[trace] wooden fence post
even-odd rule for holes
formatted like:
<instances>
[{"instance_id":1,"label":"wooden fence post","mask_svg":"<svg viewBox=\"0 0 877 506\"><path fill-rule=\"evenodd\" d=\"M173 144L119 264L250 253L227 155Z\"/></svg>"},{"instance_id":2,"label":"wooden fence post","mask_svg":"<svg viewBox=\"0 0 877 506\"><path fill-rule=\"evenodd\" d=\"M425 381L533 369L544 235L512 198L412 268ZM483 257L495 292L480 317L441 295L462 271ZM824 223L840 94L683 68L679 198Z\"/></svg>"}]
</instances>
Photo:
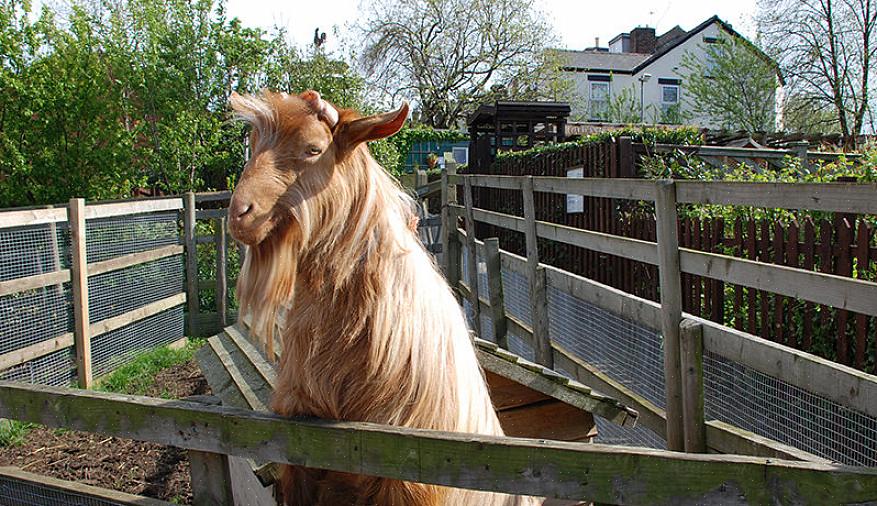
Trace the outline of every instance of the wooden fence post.
<instances>
[{"instance_id":1,"label":"wooden fence post","mask_svg":"<svg viewBox=\"0 0 877 506\"><path fill-rule=\"evenodd\" d=\"M210 452L188 450L192 491L192 501L195 506L234 506L234 497L228 455ZM183 400L205 404L220 405L219 399L211 396L193 396Z\"/></svg>"},{"instance_id":2,"label":"wooden fence post","mask_svg":"<svg viewBox=\"0 0 877 506\"><path fill-rule=\"evenodd\" d=\"M683 379L682 384L684 431L684 443L685 451L691 453L706 453L706 430L704 410L703 355L703 342L702 325L691 320L683 320L680 326L680 343L681 347L680 356Z\"/></svg>"},{"instance_id":3,"label":"wooden fence post","mask_svg":"<svg viewBox=\"0 0 877 506\"><path fill-rule=\"evenodd\" d=\"M215 295L218 319L222 329L228 325L227 312L227 248L226 217L215 219L214 224L215 228L214 233L216 248L216 290Z\"/></svg>"},{"instance_id":4,"label":"wooden fence post","mask_svg":"<svg viewBox=\"0 0 877 506\"><path fill-rule=\"evenodd\" d=\"M196 211L195 194L192 192L187 192L184 201L184 226L186 258L187 299L188 311L188 324L187 335L192 336L197 336L197 319L199 311L198 272L196 237Z\"/></svg>"},{"instance_id":5,"label":"wooden fence post","mask_svg":"<svg viewBox=\"0 0 877 506\"><path fill-rule=\"evenodd\" d=\"M450 286L456 293L460 277L460 245L457 233L456 219L449 206L457 202L455 186L449 183L449 176L456 174L456 165L448 163L441 176L442 222L442 253L445 275Z\"/></svg>"},{"instance_id":6,"label":"wooden fence post","mask_svg":"<svg viewBox=\"0 0 877 506\"><path fill-rule=\"evenodd\" d=\"M508 339L507 332L508 324L505 312L502 276L501 256L499 249L499 238L487 238L484 240L485 258L488 284L489 300L491 311L491 319L493 326L496 344L502 348L508 349Z\"/></svg>"},{"instance_id":7,"label":"wooden fence post","mask_svg":"<svg viewBox=\"0 0 877 506\"><path fill-rule=\"evenodd\" d=\"M473 326L477 336L481 337L480 306L477 254L475 236L475 223L473 215L473 201L471 181L468 176L464 176L464 194L465 212L468 274L470 291L469 300L473 313Z\"/></svg>"},{"instance_id":8,"label":"wooden fence post","mask_svg":"<svg viewBox=\"0 0 877 506\"><path fill-rule=\"evenodd\" d=\"M539 260L533 184L532 176L527 176L523 181L523 201L525 225L525 236L531 311L533 331L533 344L536 362L553 370L554 360L549 333L547 289L544 268L539 266Z\"/></svg>"},{"instance_id":9,"label":"wooden fence post","mask_svg":"<svg viewBox=\"0 0 877 506\"><path fill-rule=\"evenodd\" d=\"M811 167L809 162L808 153L809 143L806 141L797 141L789 144L790 149L795 152L797 158L799 158L801 167L806 171L810 173Z\"/></svg>"},{"instance_id":10,"label":"wooden fence post","mask_svg":"<svg viewBox=\"0 0 877 506\"><path fill-rule=\"evenodd\" d=\"M76 352L78 379L81 388L91 388L93 381L92 367L91 344L87 258L87 236L85 214L85 200L80 198L74 198L69 201L68 214L68 223L70 228L71 244L71 270L72 292L74 319L74 347Z\"/></svg>"},{"instance_id":11,"label":"wooden fence post","mask_svg":"<svg viewBox=\"0 0 877 506\"><path fill-rule=\"evenodd\" d=\"M657 247L659 266L661 317L661 327L663 340L668 449L675 451L684 451L684 438L680 360L679 327L681 319L681 284L680 261L677 225L677 206L675 183L671 180L658 180L656 184L656 217Z\"/></svg>"}]
</instances>

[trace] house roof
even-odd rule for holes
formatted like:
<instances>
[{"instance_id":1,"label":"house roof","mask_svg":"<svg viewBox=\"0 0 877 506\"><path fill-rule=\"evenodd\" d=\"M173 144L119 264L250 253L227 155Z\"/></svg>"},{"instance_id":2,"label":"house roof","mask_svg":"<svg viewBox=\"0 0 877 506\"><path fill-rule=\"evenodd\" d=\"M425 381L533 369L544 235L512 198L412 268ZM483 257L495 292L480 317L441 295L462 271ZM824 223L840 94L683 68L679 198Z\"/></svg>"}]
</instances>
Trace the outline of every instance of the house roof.
<instances>
[{"instance_id":1,"label":"house roof","mask_svg":"<svg viewBox=\"0 0 877 506\"><path fill-rule=\"evenodd\" d=\"M630 72L641 63L649 58L650 54L626 53L621 53L589 51L558 50L561 55L566 56L568 64L564 67L570 70L581 71Z\"/></svg>"},{"instance_id":2,"label":"house roof","mask_svg":"<svg viewBox=\"0 0 877 506\"><path fill-rule=\"evenodd\" d=\"M766 62L774 67L782 85L786 84L776 62L727 23L714 15L691 30L686 32L677 25L657 38L657 51L653 54L619 53L599 53L583 51L563 50L559 51L571 54L570 65L563 68L568 71L613 72L625 74L636 74L680 45L687 41L715 23L719 23L723 30L740 40L754 51Z\"/></svg>"}]
</instances>

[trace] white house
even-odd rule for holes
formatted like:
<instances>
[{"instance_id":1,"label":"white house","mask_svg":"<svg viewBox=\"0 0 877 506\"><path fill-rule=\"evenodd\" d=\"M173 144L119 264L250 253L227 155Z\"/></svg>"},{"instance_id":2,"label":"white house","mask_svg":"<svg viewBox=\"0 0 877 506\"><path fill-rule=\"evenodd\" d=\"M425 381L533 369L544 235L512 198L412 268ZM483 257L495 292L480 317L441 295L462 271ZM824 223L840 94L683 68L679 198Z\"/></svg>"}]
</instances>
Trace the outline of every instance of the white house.
<instances>
[{"instance_id":1,"label":"white house","mask_svg":"<svg viewBox=\"0 0 877 506\"><path fill-rule=\"evenodd\" d=\"M558 50L564 62L563 71L574 80L576 98L572 103L572 119L601 122L607 120L610 101L613 97L617 100L623 96L637 118L627 119L649 123L673 123L681 111L692 116L686 123L708 128L719 128L707 118L693 116L685 100L685 75L687 70L681 67L682 57L687 53L706 58L704 46L718 42L723 36L733 35L744 39L731 26L714 15L690 31L686 31L677 26L658 37L654 28L640 27L618 35L609 42L609 48L597 46L580 51L570 50ZM775 97L777 130L782 126L782 111L781 106L782 82L778 75Z\"/></svg>"}]
</instances>

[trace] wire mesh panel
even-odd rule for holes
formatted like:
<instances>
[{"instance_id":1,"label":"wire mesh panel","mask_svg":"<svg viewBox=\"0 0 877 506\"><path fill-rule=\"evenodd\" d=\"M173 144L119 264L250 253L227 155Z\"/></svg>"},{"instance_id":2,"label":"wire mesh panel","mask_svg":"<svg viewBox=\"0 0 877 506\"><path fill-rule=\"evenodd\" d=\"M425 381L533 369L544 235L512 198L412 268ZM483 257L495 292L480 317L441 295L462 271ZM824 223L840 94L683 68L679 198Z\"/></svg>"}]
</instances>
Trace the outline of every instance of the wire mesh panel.
<instances>
[{"instance_id":1,"label":"wire mesh panel","mask_svg":"<svg viewBox=\"0 0 877 506\"><path fill-rule=\"evenodd\" d=\"M707 351L704 355L705 409L706 419L717 419L763 436L795 447L825 458L852 465L877 466L877 419L847 408L837 403Z\"/></svg>"},{"instance_id":2,"label":"wire mesh panel","mask_svg":"<svg viewBox=\"0 0 877 506\"><path fill-rule=\"evenodd\" d=\"M549 300L549 323L551 339L598 369L614 380L630 388L635 392L659 406L665 406L664 393L663 356L661 337L657 332L594 306L551 285L549 278L548 296ZM601 443L666 449L666 443L662 437L649 429L639 426L633 428L621 427L597 416L595 420L599 431L596 441Z\"/></svg>"},{"instance_id":3,"label":"wire mesh panel","mask_svg":"<svg viewBox=\"0 0 877 506\"><path fill-rule=\"evenodd\" d=\"M32 226L0 229L0 281L3 281L52 272L69 267L69 249L70 239L69 232L66 222Z\"/></svg>"},{"instance_id":4,"label":"wire mesh panel","mask_svg":"<svg viewBox=\"0 0 877 506\"><path fill-rule=\"evenodd\" d=\"M67 386L76 379L75 358L74 349L69 347L29 361L6 370L0 376L3 380L16 381L54 386Z\"/></svg>"},{"instance_id":5,"label":"wire mesh panel","mask_svg":"<svg viewBox=\"0 0 877 506\"><path fill-rule=\"evenodd\" d=\"M124 503L86 495L67 490L61 490L29 481L24 481L2 476L0 480L0 505L20 506L113 506L131 503Z\"/></svg>"},{"instance_id":6,"label":"wire mesh panel","mask_svg":"<svg viewBox=\"0 0 877 506\"><path fill-rule=\"evenodd\" d=\"M184 265L182 255L176 255L89 277L89 301L91 322L95 322L122 314L137 308L182 292L184 288Z\"/></svg>"},{"instance_id":7,"label":"wire mesh panel","mask_svg":"<svg viewBox=\"0 0 877 506\"><path fill-rule=\"evenodd\" d=\"M92 338L92 365L95 376L99 376L110 372L142 352L155 347L172 343L183 337L184 333L184 319L183 305L167 310L111 332Z\"/></svg>"},{"instance_id":8,"label":"wire mesh panel","mask_svg":"<svg viewBox=\"0 0 877 506\"><path fill-rule=\"evenodd\" d=\"M50 286L28 290L0 297L0 355L56 338L73 331L71 283ZM53 272L69 267L69 230L65 222L24 227L9 228L0 230L0 280L4 281ZM0 378L56 385L66 385L71 378L70 368L72 363L71 352L63 350L2 372Z\"/></svg>"},{"instance_id":9,"label":"wire mesh panel","mask_svg":"<svg viewBox=\"0 0 877 506\"><path fill-rule=\"evenodd\" d=\"M185 276L184 257L176 255L89 277L89 308L91 321L96 322L117 316L180 293L184 290ZM176 212L161 212L138 215L107 218L88 222L88 255L90 263L120 256L149 250L179 242L178 216ZM183 325L184 319L182 306L178 306L103 335L92 337L92 364L95 376L106 374L144 350L173 342L183 337Z\"/></svg>"},{"instance_id":10,"label":"wire mesh panel","mask_svg":"<svg viewBox=\"0 0 877 506\"><path fill-rule=\"evenodd\" d=\"M179 236L178 213L173 211L119 216L90 220L86 223L87 235L87 250L89 263L97 262L128 254L146 251L160 247L179 243Z\"/></svg>"}]
</instances>

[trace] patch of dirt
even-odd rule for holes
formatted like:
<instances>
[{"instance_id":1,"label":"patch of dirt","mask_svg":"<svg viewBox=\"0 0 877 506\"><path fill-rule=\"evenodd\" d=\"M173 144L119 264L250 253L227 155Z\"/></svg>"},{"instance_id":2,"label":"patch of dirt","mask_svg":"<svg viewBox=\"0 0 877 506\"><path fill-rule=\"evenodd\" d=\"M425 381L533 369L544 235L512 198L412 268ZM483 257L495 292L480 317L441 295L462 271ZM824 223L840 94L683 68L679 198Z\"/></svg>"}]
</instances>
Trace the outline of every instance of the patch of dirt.
<instances>
[{"instance_id":1,"label":"patch of dirt","mask_svg":"<svg viewBox=\"0 0 877 506\"><path fill-rule=\"evenodd\" d=\"M186 451L162 445L108 437L84 432L39 428L31 431L22 445L0 449L0 465L17 467L29 472L183 504L191 504L191 493L189 463ZM147 396L177 398L210 393L208 385L196 363L192 361L167 369L157 374L153 385L148 389Z\"/></svg>"}]
</instances>

